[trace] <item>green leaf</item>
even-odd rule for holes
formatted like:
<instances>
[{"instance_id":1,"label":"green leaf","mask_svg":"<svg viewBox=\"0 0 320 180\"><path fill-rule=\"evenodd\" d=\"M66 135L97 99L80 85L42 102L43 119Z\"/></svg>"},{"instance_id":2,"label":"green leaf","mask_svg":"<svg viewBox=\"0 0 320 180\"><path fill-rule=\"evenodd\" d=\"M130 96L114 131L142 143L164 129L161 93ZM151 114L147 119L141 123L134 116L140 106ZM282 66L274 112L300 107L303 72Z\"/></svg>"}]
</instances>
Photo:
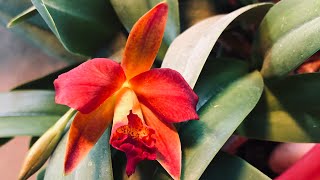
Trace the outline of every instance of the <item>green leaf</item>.
<instances>
[{"instance_id":1,"label":"green leaf","mask_svg":"<svg viewBox=\"0 0 320 180\"><path fill-rule=\"evenodd\" d=\"M56 57L56 59L61 60L68 62L78 62L84 60L81 57L73 55L66 51L59 41L55 36L50 30L44 21L39 14L35 14L34 16L10 29L12 31L18 34L23 37L31 43L42 50L46 53L51 56ZM7 25L10 20L31 6L33 4L28 0L13 0L2 2L4 0L0 0L0 21L3 25Z\"/></svg>"},{"instance_id":2,"label":"green leaf","mask_svg":"<svg viewBox=\"0 0 320 180\"><path fill-rule=\"evenodd\" d=\"M108 143L109 141L109 135L110 131L106 130L102 137L98 141L93 148L85 158L80 163L76 169L70 175L64 176L63 167L67 140L68 134L67 132L60 142L53 154L48 164L45 176L45 180L60 180L71 179L86 180L109 179L113 179L112 167L111 158L110 147Z\"/></svg>"},{"instance_id":3,"label":"green leaf","mask_svg":"<svg viewBox=\"0 0 320 180\"><path fill-rule=\"evenodd\" d=\"M248 13L259 11L265 12L273 5L268 3L260 3L247 6L239 9L231 13L224 15L215 16L204 20L193 26L187 30L179 36L173 41L166 54L163 62L161 67L167 68L171 68L176 70L182 74L182 75L192 88L196 83L199 75L213 47L221 33L226 29L229 24L235 20L241 19L241 15L243 16ZM265 13L263 13L256 13L261 15ZM257 19L261 17L256 16Z\"/></svg>"},{"instance_id":4,"label":"green leaf","mask_svg":"<svg viewBox=\"0 0 320 180\"><path fill-rule=\"evenodd\" d=\"M44 176L45 176L46 169L42 169L38 174L37 176L37 180L44 180Z\"/></svg>"},{"instance_id":5,"label":"green leaf","mask_svg":"<svg viewBox=\"0 0 320 180\"><path fill-rule=\"evenodd\" d=\"M7 25L8 28L10 28L20 23L33 16L37 14L36 8L33 6L30 7L16 16L12 19L11 19Z\"/></svg>"},{"instance_id":6,"label":"green leaf","mask_svg":"<svg viewBox=\"0 0 320 180\"><path fill-rule=\"evenodd\" d=\"M213 179L234 180L270 180L270 178L248 163L242 159L238 157L226 154L227 153L219 152L210 164L202 175L200 179Z\"/></svg>"},{"instance_id":7,"label":"green leaf","mask_svg":"<svg viewBox=\"0 0 320 180\"><path fill-rule=\"evenodd\" d=\"M194 89L199 98L199 100L197 105L197 109L199 109L209 101L217 92L221 91L221 85L224 86L231 83L238 78L246 75L249 71L248 64L243 61L238 60L234 59L218 58L220 59L209 59L206 63L201 73L200 78L197 83Z\"/></svg>"},{"instance_id":8,"label":"green leaf","mask_svg":"<svg viewBox=\"0 0 320 180\"><path fill-rule=\"evenodd\" d=\"M260 48L263 58L263 64L261 72L265 78L277 78L286 75L293 70L320 49L320 38L319 34L320 30L320 0L314 0L302 1L300 0L282 0L273 7L270 10L263 20L260 26L259 35Z\"/></svg>"},{"instance_id":9,"label":"green leaf","mask_svg":"<svg viewBox=\"0 0 320 180\"><path fill-rule=\"evenodd\" d=\"M183 158L182 161L183 166L182 175L182 179L198 179L204 171L215 155L234 130L250 111L258 100L260 96L263 87L263 83L261 77L257 71L248 76L248 64L242 61L231 59L209 59L206 63L198 81L194 89L199 97L199 100L197 108L200 116L200 121L190 121L182 125L179 132L182 143ZM161 167L152 179L171 179Z\"/></svg>"},{"instance_id":10,"label":"green leaf","mask_svg":"<svg viewBox=\"0 0 320 180\"><path fill-rule=\"evenodd\" d=\"M110 0L118 16L128 32L129 32L137 20L149 10L157 4L164 0L134 0L136 1L128 0ZM178 0L167 0L169 8L169 12L163 42L159 51L158 56L160 55L160 59L162 59L166 51L173 40L178 36L180 32L179 9Z\"/></svg>"},{"instance_id":11,"label":"green leaf","mask_svg":"<svg viewBox=\"0 0 320 180\"><path fill-rule=\"evenodd\" d=\"M0 137L8 137L20 135L25 135L38 136L42 134L58 120L68 109L67 107L55 104L54 99L55 92L51 91L33 91L18 91L6 92L0 93Z\"/></svg>"},{"instance_id":12,"label":"green leaf","mask_svg":"<svg viewBox=\"0 0 320 180\"><path fill-rule=\"evenodd\" d=\"M48 25L52 31L57 37L66 49L76 54L88 56L93 56L99 49L103 47L105 43L112 39L115 34L120 31L120 24L109 2L104 0L89 1L85 0L72 1L58 0L32 0L32 2Z\"/></svg>"},{"instance_id":13,"label":"green leaf","mask_svg":"<svg viewBox=\"0 0 320 180\"><path fill-rule=\"evenodd\" d=\"M281 80L267 83L265 91L257 106L250 114L243 123L237 130L238 134L252 138L274 141L287 142L320 142L320 93L319 95L320 87L320 73L311 73L309 74L304 74L289 76Z\"/></svg>"},{"instance_id":14,"label":"green leaf","mask_svg":"<svg viewBox=\"0 0 320 180\"><path fill-rule=\"evenodd\" d=\"M231 81L225 77L226 82L220 81L206 82L212 85L212 87L220 87L213 91L212 92L212 97L207 102L199 111L200 121L190 121L183 126L179 131L182 145L183 157L182 179L199 179L215 155L242 121L256 105L261 95L263 88L263 81L259 72L253 72ZM200 86L199 89L203 89Z\"/></svg>"},{"instance_id":15,"label":"green leaf","mask_svg":"<svg viewBox=\"0 0 320 180\"><path fill-rule=\"evenodd\" d=\"M12 0L8 1L4 0L0 0L0 15L2 16L1 21L3 24L7 24L7 22L5 23L3 22L8 21L13 17L27 9L32 6L32 3L28 0ZM8 17L8 19L3 19L4 17Z\"/></svg>"}]
</instances>

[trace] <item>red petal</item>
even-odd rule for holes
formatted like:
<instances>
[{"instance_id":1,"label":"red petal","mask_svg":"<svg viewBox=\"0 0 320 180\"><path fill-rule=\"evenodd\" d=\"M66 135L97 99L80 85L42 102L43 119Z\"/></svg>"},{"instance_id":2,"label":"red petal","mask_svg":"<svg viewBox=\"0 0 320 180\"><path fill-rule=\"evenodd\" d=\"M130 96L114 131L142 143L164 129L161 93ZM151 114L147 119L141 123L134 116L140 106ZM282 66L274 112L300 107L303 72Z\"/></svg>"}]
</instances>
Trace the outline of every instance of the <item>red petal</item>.
<instances>
[{"instance_id":1,"label":"red petal","mask_svg":"<svg viewBox=\"0 0 320 180\"><path fill-rule=\"evenodd\" d=\"M187 83L180 74L176 71L170 69L163 68L159 69L153 69L144 73L140 74L129 81L129 83L137 95L140 102L146 106L155 113L157 117L169 123L173 123L196 119L200 119L199 118L195 110L198 99L197 95L193 91Z\"/></svg>"},{"instance_id":2,"label":"red petal","mask_svg":"<svg viewBox=\"0 0 320 180\"><path fill-rule=\"evenodd\" d=\"M109 97L120 88L126 79L123 70L119 64L111 60L102 58L97 58L88 61L82 64L68 72L61 75L57 78L54 82L56 93L55 99L56 103L63 104L78 110L83 113L88 113L94 110L100 105Z\"/></svg>"},{"instance_id":3,"label":"red petal","mask_svg":"<svg viewBox=\"0 0 320 180\"><path fill-rule=\"evenodd\" d=\"M69 134L67 144L65 159L64 165L65 175L73 171L79 163L88 153L98 140L112 121L114 106L114 97L110 97L109 99L105 101L102 105L92 112L88 114L83 114L79 112L77 113L75 118L71 125Z\"/></svg>"},{"instance_id":4,"label":"red petal","mask_svg":"<svg viewBox=\"0 0 320 180\"><path fill-rule=\"evenodd\" d=\"M179 136L175 128L172 124L166 123L163 122L156 117L150 109L143 105L141 105L142 111L145 118L146 124L151 127L156 131L156 147L158 150L157 155L157 159L158 161L163 167L172 177L174 179L180 179L181 167L181 146Z\"/></svg>"},{"instance_id":5,"label":"red petal","mask_svg":"<svg viewBox=\"0 0 320 180\"><path fill-rule=\"evenodd\" d=\"M153 63L157 53L160 47L164 32L165 28L168 11L168 7L166 3L160 3L152 9L139 19L133 27L129 35L127 43L125 49L121 65L124 69L127 77L129 79L134 76L150 69Z\"/></svg>"}]
</instances>

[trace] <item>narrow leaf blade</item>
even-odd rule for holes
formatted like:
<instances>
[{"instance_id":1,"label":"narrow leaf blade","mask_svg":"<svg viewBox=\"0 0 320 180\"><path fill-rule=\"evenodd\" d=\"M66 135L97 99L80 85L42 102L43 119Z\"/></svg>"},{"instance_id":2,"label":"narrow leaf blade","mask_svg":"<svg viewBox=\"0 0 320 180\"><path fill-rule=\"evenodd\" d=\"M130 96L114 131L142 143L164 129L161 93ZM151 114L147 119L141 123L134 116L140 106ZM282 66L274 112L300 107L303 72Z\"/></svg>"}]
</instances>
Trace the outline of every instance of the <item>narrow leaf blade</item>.
<instances>
[{"instance_id":1,"label":"narrow leaf blade","mask_svg":"<svg viewBox=\"0 0 320 180\"><path fill-rule=\"evenodd\" d=\"M206 170L202 175L200 179L213 179L234 180L258 180L256 179L263 180L272 180L267 176L265 175L253 166L248 163L244 160L238 157L226 154L227 153L219 152L215 157Z\"/></svg>"},{"instance_id":2,"label":"narrow leaf blade","mask_svg":"<svg viewBox=\"0 0 320 180\"><path fill-rule=\"evenodd\" d=\"M20 135L25 135L38 136L45 132L48 128L52 126L68 109L67 107L55 104L54 99L54 91L33 91L17 91L0 93L0 137L10 137Z\"/></svg>"},{"instance_id":3,"label":"narrow leaf blade","mask_svg":"<svg viewBox=\"0 0 320 180\"><path fill-rule=\"evenodd\" d=\"M254 107L260 98L263 88L263 81L259 72L253 72L238 79L232 82L220 85L220 90L214 93L210 100L199 110L200 120L198 121L191 121L181 128L180 132L183 154L183 158L182 179L198 179L205 170L215 155L226 141L231 136L233 132Z\"/></svg>"},{"instance_id":4,"label":"narrow leaf blade","mask_svg":"<svg viewBox=\"0 0 320 180\"><path fill-rule=\"evenodd\" d=\"M46 22L52 31L57 37L66 49L72 53L89 57L94 55L99 49L103 47L105 43L111 40L120 29L120 25L109 2L103 0L91 1L81 0L75 1L53 0L32 0L33 5L35 6L42 17Z\"/></svg>"},{"instance_id":5,"label":"narrow leaf blade","mask_svg":"<svg viewBox=\"0 0 320 180\"><path fill-rule=\"evenodd\" d=\"M7 25L7 28L10 28L21 22L22 22L36 14L37 14L36 8L33 6L30 7L16 16L12 19L11 19Z\"/></svg>"},{"instance_id":6,"label":"narrow leaf blade","mask_svg":"<svg viewBox=\"0 0 320 180\"><path fill-rule=\"evenodd\" d=\"M12 27L10 30L15 33L26 39L30 43L38 48L42 50L49 55L55 57L59 60L64 61L69 63L74 62L78 62L83 60L83 58L71 54L64 49L64 48L52 32L38 13L35 13L34 15L25 21L20 23L16 26ZM31 0L11 0L4 3L0 3L0 22L5 26L13 18L28 8L32 6Z\"/></svg>"}]
</instances>

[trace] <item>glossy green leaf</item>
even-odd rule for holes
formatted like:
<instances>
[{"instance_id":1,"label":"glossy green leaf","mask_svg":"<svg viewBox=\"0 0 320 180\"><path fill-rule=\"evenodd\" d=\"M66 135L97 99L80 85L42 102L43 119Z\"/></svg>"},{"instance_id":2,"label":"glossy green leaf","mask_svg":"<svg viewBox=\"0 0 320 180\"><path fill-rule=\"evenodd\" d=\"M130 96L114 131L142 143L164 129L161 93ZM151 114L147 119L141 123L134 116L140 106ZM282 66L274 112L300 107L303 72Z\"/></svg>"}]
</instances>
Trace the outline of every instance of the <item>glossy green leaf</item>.
<instances>
[{"instance_id":1,"label":"glossy green leaf","mask_svg":"<svg viewBox=\"0 0 320 180\"><path fill-rule=\"evenodd\" d=\"M45 177L46 180L62 180L69 179L86 180L109 179L113 179L112 167L111 158L110 147L108 143L109 141L109 135L110 131L106 129L106 131L91 150L87 156L82 160L78 166L70 175L64 176L63 169L63 164L65 155L66 145L68 133L63 137L53 154L50 160L46 170Z\"/></svg>"},{"instance_id":2,"label":"glossy green leaf","mask_svg":"<svg viewBox=\"0 0 320 180\"><path fill-rule=\"evenodd\" d=\"M257 106L250 114L239 128L238 127L237 133L247 137L272 141L289 142L320 142L320 93L319 95L320 88L320 73L313 73L309 74L304 74L289 76L281 80L272 83L268 83L264 93Z\"/></svg>"},{"instance_id":3,"label":"glossy green leaf","mask_svg":"<svg viewBox=\"0 0 320 180\"><path fill-rule=\"evenodd\" d=\"M52 126L68 109L67 107L55 104L54 99L54 95L55 95L53 91L33 91L18 91L6 92L0 93L0 137L8 137L20 135L25 135L38 136L45 132L48 128Z\"/></svg>"},{"instance_id":4,"label":"glossy green leaf","mask_svg":"<svg viewBox=\"0 0 320 180\"><path fill-rule=\"evenodd\" d=\"M136 1L128 0L110 0L119 18L129 33L134 24L140 17L157 4L164 0L134 0ZM158 56L162 59L167 49L173 40L178 36L180 32L179 9L178 0L167 0L169 7L169 11L168 18L165 31L163 42L159 51Z\"/></svg>"},{"instance_id":5,"label":"glossy green leaf","mask_svg":"<svg viewBox=\"0 0 320 180\"><path fill-rule=\"evenodd\" d=\"M46 53L51 56L56 57L56 59L65 61L70 63L75 62L83 61L84 59L78 56L73 55L66 51L59 41L51 31L39 14L36 14L27 20L12 28L9 30L18 34L23 37L34 45L42 50ZM8 1L4 0L0 0L0 22L5 26L13 18L31 6L33 4L28 0L12 0Z\"/></svg>"},{"instance_id":6,"label":"glossy green leaf","mask_svg":"<svg viewBox=\"0 0 320 180\"><path fill-rule=\"evenodd\" d=\"M74 55L69 52L64 48L56 37L53 33L36 25L32 24L28 22L24 22L12 28L11 29L11 30L27 39L31 44L40 49L44 52L50 56L54 57L58 60L64 61L71 64L72 63L81 62L86 60L87 59L81 56L75 55Z\"/></svg>"},{"instance_id":7,"label":"glossy green leaf","mask_svg":"<svg viewBox=\"0 0 320 180\"><path fill-rule=\"evenodd\" d=\"M33 16L37 14L36 8L33 6L30 7L16 16L12 19L11 19L7 25L8 28L10 28L20 23Z\"/></svg>"},{"instance_id":8,"label":"glossy green leaf","mask_svg":"<svg viewBox=\"0 0 320 180\"><path fill-rule=\"evenodd\" d=\"M194 89L199 98L197 106L197 111L210 100L217 92L221 91L221 86L224 86L245 75L249 72L248 64L243 61L238 60L234 59L218 58L220 59L208 59L200 75L200 78L196 85Z\"/></svg>"},{"instance_id":9,"label":"glossy green leaf","mask_svg":"<svg viewBox=\"0 0 320 180\"><path fill-rule=\"evenodd\" d=\"M253 72L231 81L226 78L225 82L221 81L206 82L212 85L212 87L220 87L213 91L212 92L212 96L203 107L202 106L198 112L200 117L200 121L190 121L183 126L179 131L182 145L183 157L182 179L198 179L205 170L213 158L222 146L232 134L242 121L250 112L254 108L260 97L263 89L263 81L259 72ZM214 84L218 82L220 84ZM206 85L207 88L210 85Z\"/></svg>"},{"instance_id":10,"label":"glossy green leaf","mask_svg":"<svg viewBox=\"0 0 320 180\"><path fill-rule=\"evenodd\" d=\"M271 180L270 178L248 163L244 160L238 157L226 154L227 153L219 152L210 164L202 175L200 179L204 180L213 179L234 180Z\"/></svg>"},{"instance_id":11,"label":"glossy green leaf","mask_svg":"<svg viewBox=\"0 0 320 180\"><path fill-rule=\"evenodd\" d=\"M112 8L109 2L104 0L87 1L87 0L70 1L60 0L32 0L32 2L48 25L52 31L57 37L66 49L73 53L88 56L92 56L110 40L120 29L120 25Z\"/></svg>"},{"instance_id":12,"label":"glossy green leaf","mask_svg":"<svg viewBox=\"0 0 320 180\"><path fill-rule=\"evenodd\" d=\"M275 78L284 76L293 70L320 49L320 38L319 34L320 30L320 0L314 0L302 1L300 0L282 0L273 7L267 14L260 25L259 36L260 47L263 58L263 64L261 72L265 78Z\"/></svg>"},{"instance_id":13,"label":"glossy green leaf","mask_svg":"<svg viewBox=\"0 0 320 180\"><path fill-rule=\"evenodd\" d=\"M161 67L167 68L171 68L176 70L182 74L182 75L192 88L195 85L199 76L203 66L218 38L230 23L244 15L253 11L259 11L259 10L264 12L272 6L272 4L266 3L260 3L247 6L239 9L231 13L224 15L215 16L204 20L193 26L187 30L179 36L173 41L166 54L163 62ZM256 18L260 18L257 15ZM261 15L262 13L258 13Z\"/></svg>"}]
</instances>

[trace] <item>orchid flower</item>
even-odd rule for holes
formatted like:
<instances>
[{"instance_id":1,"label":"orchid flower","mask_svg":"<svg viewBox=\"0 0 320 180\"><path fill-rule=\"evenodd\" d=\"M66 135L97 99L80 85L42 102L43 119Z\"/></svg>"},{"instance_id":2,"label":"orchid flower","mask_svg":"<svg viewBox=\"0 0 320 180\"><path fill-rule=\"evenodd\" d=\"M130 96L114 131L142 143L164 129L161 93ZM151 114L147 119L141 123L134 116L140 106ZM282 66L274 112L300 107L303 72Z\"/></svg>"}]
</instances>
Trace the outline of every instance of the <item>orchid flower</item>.
<instances>
[{"instance_id":1,"label":"orchid flower","mask_svg":"<svg viewBox=\"0 0 320 180\"><path fill-rule=\"evenodd\" d=\"M137 21L128 37L121 64L105 58L97 58L90 60L59 76L54 82L56 93L55 102L66 105L78 111L71 125L68 137L64 166L65 174L71 173L89 152L110 124L112 123L112 129L110 139L110 143L114 148L124 152L127 158L126 172L129 177L134 172L136 165L142 160L157 160L174 179L179 179L181 172L181 148L179 136L173 123L199 119L195 109L198 100L197 96L180 74L176 71L168 68L150 69L153 63L162 41L168 12L168 5L162 1Z\"/></svg>"}]
</instances>

